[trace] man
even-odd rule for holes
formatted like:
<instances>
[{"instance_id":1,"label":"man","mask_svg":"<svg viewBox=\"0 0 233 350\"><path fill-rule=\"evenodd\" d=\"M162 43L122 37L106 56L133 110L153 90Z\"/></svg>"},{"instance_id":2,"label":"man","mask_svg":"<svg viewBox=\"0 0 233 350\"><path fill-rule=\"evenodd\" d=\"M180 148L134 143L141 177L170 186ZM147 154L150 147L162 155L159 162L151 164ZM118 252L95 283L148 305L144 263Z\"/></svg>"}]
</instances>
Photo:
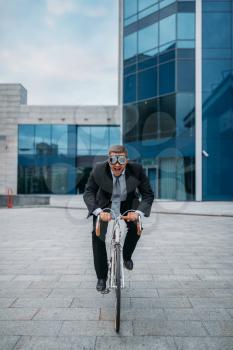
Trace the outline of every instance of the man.
<instances>
[{"instance_id":1,"label":"man","mask_svg":"<svg viewBox=\"0 0 233 350\"><path fill-rule=\"evenodd\" d=\"M148 178L147 178L141 165L129 162L127 157L128 155L127 149L121 145L115 145L109 148L109 156L108 161L97 163L95 167L91 173L86 186L84 196L84 200L87 206L89 212L88 217L93 214L93 222L92 241L94 260L94 264L98 280L96 288L98 292L105 290L108 270L106 246L105 245L105 234L107 230L107 225L111 218L111 214L102 211L103 208L110 207L115 211L117 215L131 209L137 210L137 212L128 212L128 219L126 223L128 229L123 248L123 252L124 266L129 270L133 270L133 262L131 258L139 237L137 233L137 229L135 223L139 215L149 217L154 196ZM97 238L95 230L96 220L99 213L100 218L103 222L101 236ZM139 193L141 196L141 201L139 201Z\"/></svg>"}]
</instances>

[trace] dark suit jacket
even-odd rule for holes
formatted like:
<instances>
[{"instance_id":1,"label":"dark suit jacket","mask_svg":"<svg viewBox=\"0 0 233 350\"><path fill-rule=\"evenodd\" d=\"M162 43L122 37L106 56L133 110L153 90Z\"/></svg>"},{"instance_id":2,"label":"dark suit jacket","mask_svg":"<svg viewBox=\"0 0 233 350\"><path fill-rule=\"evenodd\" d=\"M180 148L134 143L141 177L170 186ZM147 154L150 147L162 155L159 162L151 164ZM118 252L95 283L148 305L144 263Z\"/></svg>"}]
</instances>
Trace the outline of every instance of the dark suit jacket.
<instances>
[{"instance_id":1,"label":"dark suit jacket","mask_svg":"<svg viewBox=\"0 0 233 350\"><path fill-rule=\"evenodd\" d=\"M121 212L131 209L137 209L143 212L145 216L149 217L154 197L149 181L141 165L134 163L127 163L125 171L126 186L127 192L127 197L125 201L121 202ZM97 163L91 173L87 183L83 197L89 212L88 217L92 214L95 209L109 207L111 206L111 199L113 188L113 181L110 167L107 161L101 163ZM141 200L139 200L139 193L141 196Z\"/></svg>"}]
</instances>

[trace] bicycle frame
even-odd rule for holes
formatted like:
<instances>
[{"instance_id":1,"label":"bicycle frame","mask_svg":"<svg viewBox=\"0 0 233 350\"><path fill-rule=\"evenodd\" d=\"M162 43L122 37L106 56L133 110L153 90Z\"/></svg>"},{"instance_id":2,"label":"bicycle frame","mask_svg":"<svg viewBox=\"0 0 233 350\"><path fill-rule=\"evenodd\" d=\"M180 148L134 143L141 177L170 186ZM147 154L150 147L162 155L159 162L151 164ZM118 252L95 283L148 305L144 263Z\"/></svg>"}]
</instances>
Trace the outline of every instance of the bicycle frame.
<instances>
[{"instance_id":1,"label":"bicycle frame","mask_svg":"<svg viewBox=\"0 0 233 350\"><path fill-rule=\"evenodd\" d=\"M111 250L109 264L109 288L113 289L117 288L115 281L115 271L116 267L115 264L116 260L115 258L116 250L116 246L120 246L121 262L121 288L124 288L125 285L124 280L123 258L122 254L121 235L121 230L120 226L119 221L120 218L118 218L114 220L112 230L111 246Z\"/></svg>"}]
</instances>

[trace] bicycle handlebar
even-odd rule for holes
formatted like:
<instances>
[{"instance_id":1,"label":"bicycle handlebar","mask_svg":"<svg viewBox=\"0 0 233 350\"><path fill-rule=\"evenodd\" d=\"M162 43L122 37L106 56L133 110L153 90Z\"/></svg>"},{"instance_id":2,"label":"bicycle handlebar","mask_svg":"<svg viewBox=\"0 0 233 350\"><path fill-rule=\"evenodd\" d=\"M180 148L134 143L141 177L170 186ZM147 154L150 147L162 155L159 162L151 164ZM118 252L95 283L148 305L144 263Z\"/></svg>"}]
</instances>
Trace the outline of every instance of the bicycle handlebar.
<instances>
[{"instance_id":1,"label":"bicycle handlebar","mask_svg":"<svg viewBox=\"0 0 233 350\"><path fill-rule=\"evenodd\" d=\"M104 208L103 211L110 211L110 213L114 215L116 221L120 220L118 219L128 220L128 216L125 215L126 213L131 212L136 212L136 210L133 210L133 209L125 211L122 215L121 213L117 218L115 215L114 211L110 208ZM136 220L137 230L137 234L140 236L143 229L142 227L141 218L140 214L138 214L138 219ZM100 236L100 214L98 214L96 224L96 235L99 236Z\"/></svg>"}]
</instances>

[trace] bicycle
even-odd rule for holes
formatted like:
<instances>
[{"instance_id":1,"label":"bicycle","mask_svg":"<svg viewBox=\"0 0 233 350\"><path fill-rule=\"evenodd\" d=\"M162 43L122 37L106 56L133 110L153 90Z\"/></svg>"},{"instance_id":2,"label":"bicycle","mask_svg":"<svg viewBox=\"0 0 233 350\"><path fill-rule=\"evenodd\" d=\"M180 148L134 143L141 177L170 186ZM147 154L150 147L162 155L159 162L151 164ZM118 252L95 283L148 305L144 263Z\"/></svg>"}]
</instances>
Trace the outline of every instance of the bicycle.
<instances>
[{"instance_id":1,"label":"bicycle","mask_svg":"<svg viewBox=\"0 0 233 350\"><path fill-rule=\"evenodd\" d=\"M135 210L128 210L116 217L115 213L109 208L106 208L102 211L107 211L112 214L113 222L111 233L111 242L109 258L108 269L108 279L109 287L101 293L106 294L115 289L115 297L116 295L115 304L115 329L118 334L120 327L120 323L121 301L121 289L125 288L124 278L123 259L121 239L122 235L120 223L120 219L126 220L129 218L125 215L129 212L135 212ZM100 237L101 229L101 222L100 215L98 215L96 225L96 235ZM142 231L141 217L138 214L138 220L136 221L137 229L137 234L140 235Z\"/></svg>"}]
</instances>

